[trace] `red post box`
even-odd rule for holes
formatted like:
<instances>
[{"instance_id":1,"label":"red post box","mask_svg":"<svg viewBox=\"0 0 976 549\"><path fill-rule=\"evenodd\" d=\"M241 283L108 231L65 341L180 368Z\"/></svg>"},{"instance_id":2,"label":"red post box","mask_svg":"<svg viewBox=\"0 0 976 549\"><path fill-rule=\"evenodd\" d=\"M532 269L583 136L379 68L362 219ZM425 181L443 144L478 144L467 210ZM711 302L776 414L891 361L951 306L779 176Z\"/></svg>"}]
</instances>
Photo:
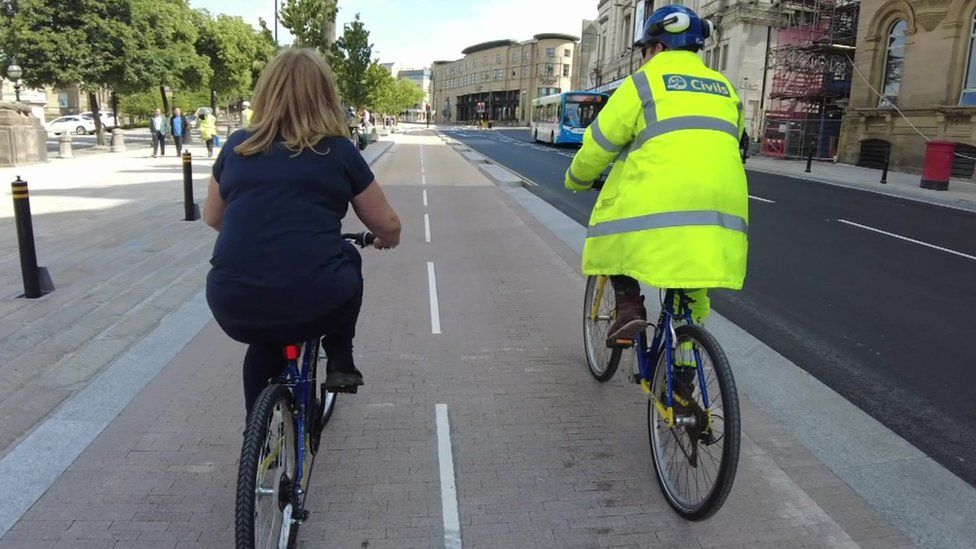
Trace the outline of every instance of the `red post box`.
<instances>
[{"instance_id":1,"label":"red post box","mask_svg":"<svg viewBox=\"0 0 976 549\"><path fill-rule=\"evenodd\" d=\"M944 141L928 141L926 145L926 149L923 172L920 184L921 188L936 190L948 190L949 182L951 175L956 143Z\"/></svg>"}]
</instances>

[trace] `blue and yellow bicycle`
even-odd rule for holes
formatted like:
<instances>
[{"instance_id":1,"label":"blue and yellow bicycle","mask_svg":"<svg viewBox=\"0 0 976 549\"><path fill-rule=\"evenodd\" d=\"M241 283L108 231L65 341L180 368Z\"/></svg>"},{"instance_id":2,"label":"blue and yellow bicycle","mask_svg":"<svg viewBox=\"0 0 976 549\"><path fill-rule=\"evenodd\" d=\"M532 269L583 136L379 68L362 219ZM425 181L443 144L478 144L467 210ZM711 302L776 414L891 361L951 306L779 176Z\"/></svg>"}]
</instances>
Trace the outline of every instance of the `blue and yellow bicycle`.
<instances>
[{"instance_id":1,"label":"blue and yellow bicycle","mask_svg":"<svg viewBox=\"0 0 976 549\"><path fill-rule=\"evenodd\" d=\"M324 389L325 357L319 357L320 340L316 338L300 344L285 345L283 350L287 365L281 376L270 383L259 395L248 417L239 465L236 500L236 547L240 549L269 548L288 549L296 546L298 530L309 514L304 506L315 457L319 450L322 430L331 417L336 403L336 395ZM372 234L364 232L357 234L342 234L343 238L363 247L371 245L374 239Z\"/></svg>"},{"instance_id":2,"label":"blue and yellow bicycle","mask_svg":"<svg viewBox=\"0 0 976 549\"><path fill-rule=\"evenodd\" d=\"M704 520L719 510L727 497L734 481L740 449L740 418L737 393L729 361L714 337L693 321L690 306L691 300L683 290L663 290L660 315L649 344L646 331L639 332L635 339L607 340L607 332L616 315L615 296L608 276L590 276L587 281L584 300L584 344L589 371L600 382L611 380L622 361L631 366L630 380L640 385L647 396L647 424L651 453L657 481L666 500L677 513L688 520Z\"/></svg>"}]
</instances>

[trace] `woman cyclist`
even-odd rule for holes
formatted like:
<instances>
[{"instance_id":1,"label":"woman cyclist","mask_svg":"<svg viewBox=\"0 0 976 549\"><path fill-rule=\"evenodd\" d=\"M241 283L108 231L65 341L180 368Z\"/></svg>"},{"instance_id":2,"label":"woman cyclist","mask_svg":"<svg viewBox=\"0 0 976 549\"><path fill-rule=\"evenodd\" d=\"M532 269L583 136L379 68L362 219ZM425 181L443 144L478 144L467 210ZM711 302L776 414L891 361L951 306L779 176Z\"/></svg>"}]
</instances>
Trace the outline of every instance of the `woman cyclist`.
<instances>
[{"instance_id":1,"label":"woman cyclist","mask_svg":"<svg viewBox=\"0 0 976 549\"><path fill-rule=\"evenodd\" d=\"M207 282L207 300L217 322L230 337L248 345L243 368L245 403L248 411L269 380L280 374L286 364L282 351L284 345L320 337L328 360L325 388L336 393L364 384L353 360L353 339L363 291L360 256L354 246L341 239L341 222L350 204L367 228L376 235L374 248L396 248L400 239L400 222L364 159L347 137L348 128L330 68L324 58L312 49L285 49L269 62L258 82L254 93L252 125L229 136L214 165L203 219L218 232Z\"/></svg>"}]
</instances>

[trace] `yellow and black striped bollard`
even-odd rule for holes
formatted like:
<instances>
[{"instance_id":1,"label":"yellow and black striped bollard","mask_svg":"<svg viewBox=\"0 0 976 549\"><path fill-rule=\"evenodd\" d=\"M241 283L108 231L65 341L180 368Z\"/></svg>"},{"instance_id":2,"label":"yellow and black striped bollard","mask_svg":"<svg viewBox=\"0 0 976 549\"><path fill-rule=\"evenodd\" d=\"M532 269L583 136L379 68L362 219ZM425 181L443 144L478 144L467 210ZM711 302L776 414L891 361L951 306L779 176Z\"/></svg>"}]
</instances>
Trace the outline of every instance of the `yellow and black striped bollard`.
<instances>
[{"instance_id":1,"label":"yellow and black striped bollard","mask_svg":"<svg viewBox=\"0 0 976 549\"><path fill-rule=\"evenodd\" d=\"M38 298L54 289L46 269L42 267L38 267L37 262L27 182L18 177L11 183L16 227L17 231L24 290L24 298Z\"/></svg>"}]
</instances>

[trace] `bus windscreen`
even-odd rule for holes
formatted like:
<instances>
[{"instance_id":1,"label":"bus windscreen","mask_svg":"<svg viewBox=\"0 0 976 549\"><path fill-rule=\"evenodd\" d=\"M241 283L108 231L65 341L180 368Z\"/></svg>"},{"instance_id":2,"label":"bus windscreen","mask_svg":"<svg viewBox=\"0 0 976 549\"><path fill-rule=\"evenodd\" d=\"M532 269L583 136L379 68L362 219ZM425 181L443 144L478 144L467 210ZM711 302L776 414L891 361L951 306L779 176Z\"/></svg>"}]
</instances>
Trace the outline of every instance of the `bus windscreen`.
<instances>
[{"instance_id":1,"label":"bus windscreen","mask_svg":"<svg viewBox=\"0 0 976 549\"><path fill-rule=\"evenodd\" d=\"M586 128L595 120L599 112L606 103L606 97L601 95L573 94L567 94L565 98L565 107L563 119L563 124L572 128Z\"/></svg>"}]
</instances>

